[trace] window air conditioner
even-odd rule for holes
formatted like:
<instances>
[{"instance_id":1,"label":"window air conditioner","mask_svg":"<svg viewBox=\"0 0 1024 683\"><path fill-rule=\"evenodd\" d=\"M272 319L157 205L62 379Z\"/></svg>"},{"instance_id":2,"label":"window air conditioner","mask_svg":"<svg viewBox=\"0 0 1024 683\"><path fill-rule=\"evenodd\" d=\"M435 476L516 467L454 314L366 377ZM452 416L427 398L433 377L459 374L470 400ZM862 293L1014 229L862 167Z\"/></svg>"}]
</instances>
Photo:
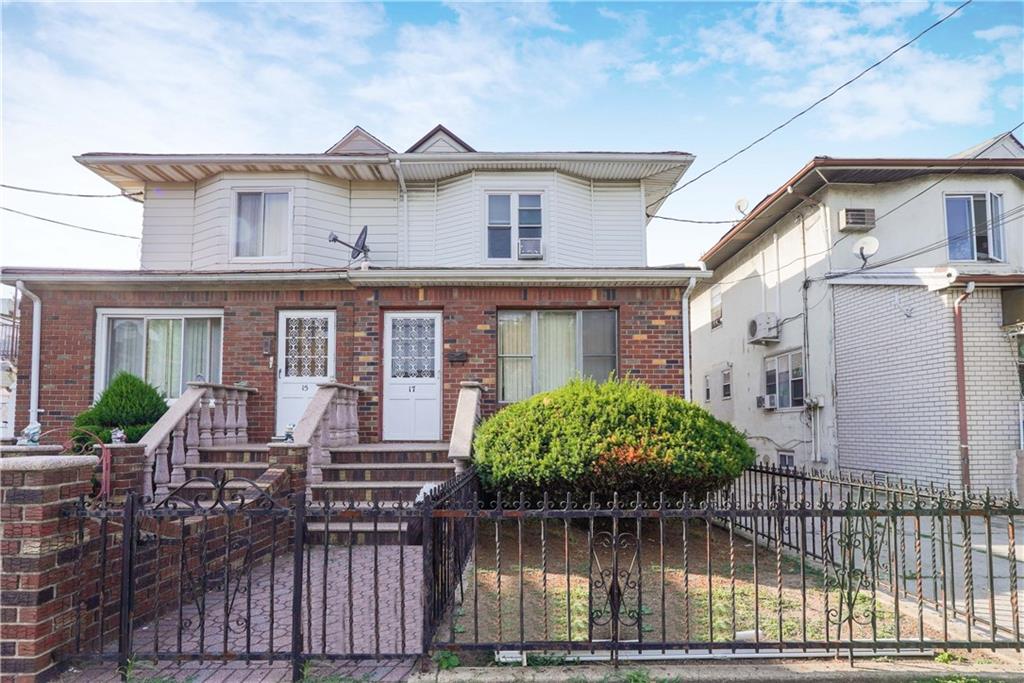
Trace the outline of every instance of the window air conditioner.
<instances>
[{"instance_id":1,"label":"window air conditioner","mask_svg":"<svg viewBox=\"0 0 1024 683\"><path fill-rule=\"evenodd\" d=\"M537 260L543 258L542 242L542 238L536 237L523 237L518 239L518 258L521 260Z\"/></svg>"},{"instance_id":2,"label":"window air conditioner","mask_svg":"<svg viewBox=\"0 0 1024 683\"><path fill-rule=\"evenodd\" d=\"M774 313L760 313L748 322L748 343L753 344L765 344L779 342L779 331L778 316Z\"/></svg>"},{"instance_id":3,"label":"window air conditioner","mask_svg":"<svg viewBox=\"0 0 1024 683\"><path fill-rule=\"evenodd\" d=\"M866 209L848 208L840 211L839 222L839 230L842 232L864 232L869 231L875 227L875 209Z\"/></svg>"},{"instance_id":4,"label":"window air conditioner","mask_svg":"<svg viewBox=\"0 0 1024 683\"><path fill-rule=\"evenodd\" d=\"M773 410L777 409L777 394L767 394L765 395L760 395L756 397L756 403L758 408L766 410Z\"/></svg>"}]
</instances>

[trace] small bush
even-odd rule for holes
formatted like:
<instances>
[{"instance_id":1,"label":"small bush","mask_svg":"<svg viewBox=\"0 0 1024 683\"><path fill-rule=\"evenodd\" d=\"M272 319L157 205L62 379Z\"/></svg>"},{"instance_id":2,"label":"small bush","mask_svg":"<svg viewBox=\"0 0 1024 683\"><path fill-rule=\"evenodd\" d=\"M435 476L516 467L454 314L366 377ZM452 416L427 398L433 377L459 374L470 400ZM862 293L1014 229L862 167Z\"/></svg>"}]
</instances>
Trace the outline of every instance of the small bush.
<instances>
[{"instance_id":1,"label":"small bush","mask_svg":"<svg viewBox=\"0 0 1024 683\"><path fill-rule=\"evenodd\" d=\"M88 451L95 440L86 432L97 435L104 443L110 443L112 430L117 427L125 432L126 440L130 443L138 442L167 409L167 403L156 389L139 378L128 373L120 373L114 378L95 404L75 418L72 435L77 451Z\"/></svg>"},{"instance_id":2,"label":"small bush","mask_svg":"<svg viewBox=\"0 0 1024 683\"><path fill-rule=\"evenodd\" d=\"M574 380L565 386L504 408L481 425L474 442L474 462L485 488L517 497L521 491L534 498L541 494L587 496L591 492L608 499L614 491L631 498L639 492L647 501L662 491L671 496L688 494L696 499L732 481L754 462L756 454L736 429L692 403L629 380L613 380L600 384L590 380Z\"/></svg>"}]
</instances>

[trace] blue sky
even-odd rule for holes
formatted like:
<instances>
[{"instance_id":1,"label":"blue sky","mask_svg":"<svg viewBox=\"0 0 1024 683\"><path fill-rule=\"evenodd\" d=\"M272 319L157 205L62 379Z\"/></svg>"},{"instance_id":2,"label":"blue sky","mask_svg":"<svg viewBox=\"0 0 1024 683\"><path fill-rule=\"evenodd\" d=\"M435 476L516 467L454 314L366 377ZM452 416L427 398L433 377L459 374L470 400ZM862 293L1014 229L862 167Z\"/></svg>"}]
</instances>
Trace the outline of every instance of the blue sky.
<instances>
[{"instance_id":1,"label":"blue sky","mask_svg":"<svg viewBox=\"0 0 1024 683\"><path fill-rule=\"evenodd\" d=\"M400 150L441 121L479 150L682 150L697 154L690 178L782 121L957 6L949 3L581 3L471 4L3 4L2 182L73 192L107 192L111 188L73 161L71 155L88 151L165 152L321 152L357 123ZM664 215L709 220L735 219L735 200L747 197L753 205L813 156L947 156L1024 121L1024 3L975 2L910 48L765 143L672 197L661 209ZM83 233L4 214L0 216L0 264L137 268L135 242ZM3 190L0 205L79 224L134 234L141 230L141 210L127 200L48 198ZM648 233L651 263L695 262L726 226L690 226L654 220Z\"/></svg>"}]
</instances>

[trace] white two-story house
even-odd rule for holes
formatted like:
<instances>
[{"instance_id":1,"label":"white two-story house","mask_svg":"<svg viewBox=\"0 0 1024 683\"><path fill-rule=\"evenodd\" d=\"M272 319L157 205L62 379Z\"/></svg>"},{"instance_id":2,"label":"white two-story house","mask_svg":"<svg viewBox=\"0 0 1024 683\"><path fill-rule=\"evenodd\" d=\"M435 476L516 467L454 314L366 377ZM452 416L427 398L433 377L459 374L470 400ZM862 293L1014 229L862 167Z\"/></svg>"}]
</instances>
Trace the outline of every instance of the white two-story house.
<instances>
[{"instance_id":1,"label":"white two-story house","mask_svg":"<svg viewBox=\"0 0 1024 683\"><path fill-rule=\"evenodd\" d=\"M265 442L297 423L318 384L331 380L362 386L358 426L363 441L438 441L448 438L460 382L472 380L483 383L483 414L576 377L631 376L670 392L684 392L684 291L707 272L700 269L647 267L646 225L666 193L674 187L694 158L686 153L480 152L440 125L401 154L357 126L326 152L310 154L84 154L76 160L126 193L140 193L144 201L140 269L131 271L4 268L3 281L32 293L23 298L21 351L30 358L33 322L41 327L38 365L21 363L22 400L18 429L34 418L58 435L123 370L143 377L173 401L195 379L257 388L247 405L248 439Z\"/></svg>"},{"instance_id":2,"label":"white two-story house","mask_svg":"<svg viewBox=\"0 0 1024 683\"><path fill-rule=\"evenodd\" d=\"M814 159L762 201L702 257L715 276L700 283L692 299L694 398L745 431L766 462L885 475L958 487L1024 490L1020 460L1024 437L1021 405L1024 349L1024 146L1007 134L949 159Z\"/></svg>"}]
</instances>

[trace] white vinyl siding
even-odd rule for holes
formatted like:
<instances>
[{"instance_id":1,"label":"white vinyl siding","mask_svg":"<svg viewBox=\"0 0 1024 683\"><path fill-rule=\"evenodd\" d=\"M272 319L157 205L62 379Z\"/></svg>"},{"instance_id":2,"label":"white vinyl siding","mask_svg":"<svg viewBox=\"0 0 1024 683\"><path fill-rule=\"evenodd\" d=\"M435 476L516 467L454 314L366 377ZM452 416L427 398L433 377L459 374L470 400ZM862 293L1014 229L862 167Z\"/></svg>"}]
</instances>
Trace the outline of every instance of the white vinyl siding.
<instances>
[{"instance_id":1,"label":"white vinyl siding","mask_svg":"<svg viewBox=\"0 0 1024 683\"><path fill-rule=\"evenodd\" d=\"M478 265L480 261L480 234L478 218L477 199L471 175L464 175L454 179L438 183L437 193L434 261L435 265L449 267L463 265Z\"/></svg>"},{"instance_id":2,"label":"white vinyl siding","mask_svg":"<svg viewBox=\"0 0 1024 683\"><path fill-rule=\"evenodd\" d=\"M643 205L639 183L625 183L595 182L593 198L594 240L594 265L607 267L646 266Z\"/></svg>"},{"instance_id":3,"label":"white vinyl siding","mask_svg":"<svg viewBox=\"0 0 1024 683\"><path fill-rule=\"evenodd\" d=\"M557 223L558 241L545 239L546 261L553 261L562 266L571 267L589 266L593 263L595 249L593 215L591 209L591 182L556 173L555 194L557 198L557 205L549 214Z\"/></svg>"},{"instance_id":4,"label":"white vinyl siding","mask_svg":"<svg viewBox=\"0 0 1024 683\"><path fill-rule=\"evenodd\" d=\"M194 190L191 184L148 185L145 192L143 211L143 229L140 252L141 268L146 269L187 270L191 264L194 217Z\"/></svg>"}]
</instances>

